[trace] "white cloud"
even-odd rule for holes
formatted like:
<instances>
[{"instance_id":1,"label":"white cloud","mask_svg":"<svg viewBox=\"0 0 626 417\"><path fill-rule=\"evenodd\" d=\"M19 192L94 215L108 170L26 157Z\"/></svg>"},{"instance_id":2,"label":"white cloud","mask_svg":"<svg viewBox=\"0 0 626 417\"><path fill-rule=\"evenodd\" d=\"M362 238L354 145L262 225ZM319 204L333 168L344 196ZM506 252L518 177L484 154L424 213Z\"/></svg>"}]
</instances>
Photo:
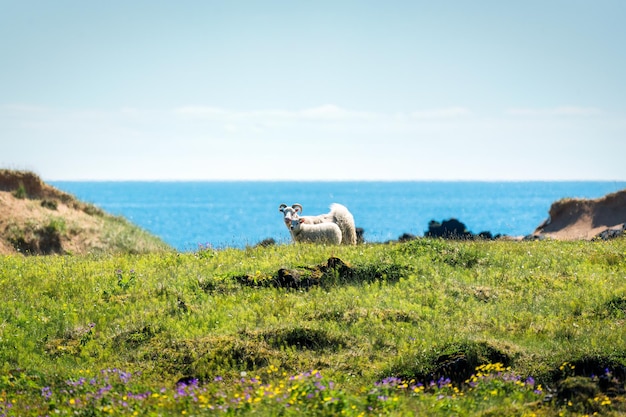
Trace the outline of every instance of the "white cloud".
<instances>
[{"instance_id":1,"label":"white cloud","mask_svg":"<svg viewBox=\"0 0 626 417\"><path fill-rule=\"evenodd\" d=\"M512 108L505 111L506 115L517 116L544 117L585 117L599 115L603 113L600 109L592 107L566 106L559 106L561 107L549 108Z\"/></svg>"},{"instance_id":2,"label":"white cloud","mask_svg":"<svg viewBox=\"0 0 626 417\"><path fill-rule=\"evenodd\" d=\"M272 110L236 111L218 107L190 106L167 110L125 108L109 111L86 109L40 108L22 105L0 105L0 136L3 148L0 154L0 165L34 168L49 178L64 179L278 179L285 166L294 168L298 179L390 179L395 178L412 179L593 178L623 178L621 167L612 167L589 153L590 147L609 149L616 154L624 153L626 125L623 118L609 117L598 109L568 106L546 109L513 109L502 115L477 114L464 107L451 107L394 114L361 112L329 104L300 110ZM312 142L320 149L332 149L330 158L323 152L310 152ZM564 139L574 146L562 147Z\"/></svg>"},{"instance_id":3,"label":"white cloud","mask_svg":"<svg viewBox=\"0 0 626 417\"><path fill-rule=\"evenodd\" d=\"M211 119L228 117L233 115L234 113L226 111L226 110L214 107L198 106L185 106L175 110L174 113L182 116L192 118Z\"/></svg>"},{"instance_id":4,"label":"white cloud","mask_svg":"<svg viewBox=\"0 0 626 417\"><path fill-rule=\"evenodd\" d=\"M461 117L467 116L473 114L470 110L464 107L451 107L447 108L434 109L415 111L410 113L410 117L416 119L445 119Z\"/></svg>"},{"instance_id":5,"label":"white cloud","mask_svg":"<svg viewBox=\"0 0 626 417\"><path fill-rule=\"evenodd\" d=\"M563 116L591 116L600 114L602 113L601 109L589 107L587 108L583 107L567 106L562 107L554 108L553 113L554 115Z\"/></svg>"},{"instance_id":6,"label":"white cloud","mask_svg":"<svg viewBox=\"0 0 626 417\"><path fill-rule=\"evenodd\" d=\"M28 113L40 112L48 110L46 107L32 105L16 104L5 104L0 107L0 109L11 112Z\"/></svg>"},{"instance_id":7,"label":"white cloud","mask_svg":"<svg viewBox=\"0 0 626 417\"><path fill-rule=\"evenodd\" d=\"M215 123L227 132L257 132L268 129L294 129L312 131L366 133L375 131L385 134L391 132L408 131L439 128L442 122L451 122L464 123L471 120L474 114L469 108L456 106L443 108L429 109L395 114L370 112L348 109L332 104L326 104L300 110L286 110L274 109L243 111L237 111L223 108L206 106L187 106L174 109L173 113L184 121L203 123Z\"/></svg>"},{"instance_id":8,"label":"white cloud","mask_svg":"<svg viewBox=\"0 0 626 417\"><path fill-rule=\"evenodd\" d=\"M368 117L367 113L349 110L330 104L303 110L297 113L297 116L301 116L308 119L323 120L342 120Z\"/></svg>"},{"instance_id":9,"label":"white cloud","mask_svg":"<svg viewBox=\"0 0 626 417\"><path fill-rule=\"evenodd\" d=\"M235 111L216 107L194 106L186 106L174 110L176 114L192 118L201 119L213 119L251 121L267 120L290 121L313 120L342 120L366 117L368 115L363 112L348 110L332 104L328 104L301 110L279 110L275 109L244 111Z\"/></svg>"}]
</instances>

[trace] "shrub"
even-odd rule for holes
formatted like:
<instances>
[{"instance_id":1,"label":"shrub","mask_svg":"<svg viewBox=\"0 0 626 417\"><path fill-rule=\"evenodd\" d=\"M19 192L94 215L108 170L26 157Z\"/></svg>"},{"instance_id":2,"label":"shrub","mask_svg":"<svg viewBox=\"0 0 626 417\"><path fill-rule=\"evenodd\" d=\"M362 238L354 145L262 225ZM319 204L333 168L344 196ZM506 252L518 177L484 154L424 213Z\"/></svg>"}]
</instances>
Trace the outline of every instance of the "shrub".
<instances>
[{"instance_id":1,"label":"shrub","mask_svg":"<svg viewBox=\"0 0 626 417\"><path fill-rule=\"evenodd\" d=\"M19 199L25 199L27 196L26 188L22 182L20 182L18 188L13 192L13 196Z\"/></svg>"}]
</instances>

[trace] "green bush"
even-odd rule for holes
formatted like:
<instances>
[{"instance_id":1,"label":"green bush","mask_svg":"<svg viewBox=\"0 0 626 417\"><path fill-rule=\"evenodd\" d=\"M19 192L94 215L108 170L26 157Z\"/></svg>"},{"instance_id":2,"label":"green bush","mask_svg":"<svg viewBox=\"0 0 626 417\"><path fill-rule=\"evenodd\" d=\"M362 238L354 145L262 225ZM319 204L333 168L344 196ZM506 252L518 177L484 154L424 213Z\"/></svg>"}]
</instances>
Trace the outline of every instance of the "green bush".
<instances>
[{"instance_id":1,"label":"green bush","mask_svg":"<svg viewBox=\"0 0 626 417\"><path fill-rule=\"evenodd\" d=\"M27 198L27 194L26 189L23 183L21 181L17 189L13 192L13 196L16 198L20 199L24 199Z\"/></svg>"}]
</instances>

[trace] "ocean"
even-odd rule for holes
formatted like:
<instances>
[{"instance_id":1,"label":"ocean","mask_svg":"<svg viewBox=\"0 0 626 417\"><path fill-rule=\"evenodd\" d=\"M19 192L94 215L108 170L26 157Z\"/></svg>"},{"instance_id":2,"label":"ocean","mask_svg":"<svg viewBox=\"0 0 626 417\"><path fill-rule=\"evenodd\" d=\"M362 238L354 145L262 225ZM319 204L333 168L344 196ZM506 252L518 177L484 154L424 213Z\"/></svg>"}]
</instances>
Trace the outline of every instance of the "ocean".
<instances>
[{"instance_id":1,"label":"ocean","mask_svg":"<svg viewBox=\"0 0 626 417\"><path fill-rule=\"evenodd\" d=\"M229 247L241 248L254 245L270 237L280 244L290 243L290 236L277 207L282 203L290 205L297 202L303 205L303 215L314 215L328 212L329 205L334 202L344 204L354 215L356 226L364 229L365 242L383 242L396 239L404 233L422 236L431 220L441 221L454 218L462 222L474 233L489 231L495 235L523 236L532 233L548 216L549 208L553 202L565 198L595 198L626 188L626 181L495 182L463 181L368 182L263 182L251 181L215 182L193 181L186 182L100 181L51 181L52 185L112 214L122 216L146 230L158 236L179 251L186 252L209 246L218 249Z\"/></svg>"}]
</instances>

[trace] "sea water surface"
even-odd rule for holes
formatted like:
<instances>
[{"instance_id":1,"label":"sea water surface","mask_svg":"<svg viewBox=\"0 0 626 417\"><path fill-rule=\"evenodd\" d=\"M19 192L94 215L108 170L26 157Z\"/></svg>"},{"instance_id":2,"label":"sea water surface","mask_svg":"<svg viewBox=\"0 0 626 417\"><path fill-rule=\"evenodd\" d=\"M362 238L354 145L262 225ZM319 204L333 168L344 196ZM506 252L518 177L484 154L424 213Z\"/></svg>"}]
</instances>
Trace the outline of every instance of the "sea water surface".
<instances>
[{"instance_id":1,"label":"sea water surface","mask_svg":"<svg viewBox=\"0 0 626 417\"><path fill-rule=\"evenodd\" d=\"M441 221L452 218L460 220L474 233L489 231L495 235L523 236L531 233L546 219L552 203L563 198L595 198L626 188L626 181L524 182L481 182L469 181L447 182L434 181L396 182L268 182L253 181L213 182L196 181L186 182L149 182L135 181L123 182L51 181L52 185L98 207L112 214L122 216L159 237L179 251L193 251L208 245L215 248L235 247L240 248L258 243L267 238L273 238L279 243L289 243L290 237L277 207L282 203L290 205L297 202L304 206L303 215L314 215L328 212L329 205L334 202L343 204L353 213L356 225L364 229L364 239L369 242L382 242L396 239L405 232L422 237L431 220Z\"/></svg>"}]
</instances>

